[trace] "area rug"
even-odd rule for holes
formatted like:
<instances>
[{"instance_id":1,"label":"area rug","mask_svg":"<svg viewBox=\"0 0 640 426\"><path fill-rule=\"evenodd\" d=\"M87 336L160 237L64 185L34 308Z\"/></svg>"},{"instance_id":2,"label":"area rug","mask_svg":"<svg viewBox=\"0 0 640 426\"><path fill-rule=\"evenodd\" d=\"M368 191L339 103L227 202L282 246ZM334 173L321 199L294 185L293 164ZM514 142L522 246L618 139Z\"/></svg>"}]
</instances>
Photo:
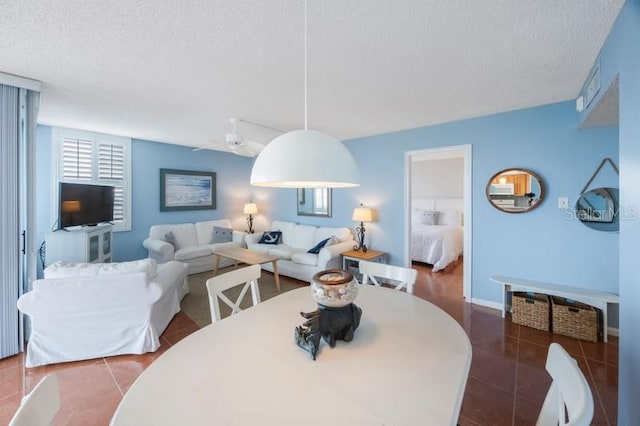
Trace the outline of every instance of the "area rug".
<instances>
[{"instance_id":1,"label":"area rug","mask_svg":"<svg viewBox=\"0 0 640 426\"><path fill-rule=\"evenodd\" d=\"M190 291L183 299L181 303L181 308L182 312L195 322L201 328L211 323L211 317L209 305L208 295L206 287L206 281L213 276L213 271L210 271L201 273L190 275L188 279ZM301 287L308 286L308 283L281 276L280 281L281 291L277 292L273 274L263 270L261 277L258 281L259 285L261 300L264 301L283 293ZM230 300L235 301L240 293L242 286L238 286L230 289L224 292ZM244 308L250 307L252 303L250 291L249 290L240 306ZM221 315L223 318L227 316L231 313L231 309L223 303L221 305ZM230 267L219 270L218 275L230 271L235 267Z\"/></svg>"}]
</instances>

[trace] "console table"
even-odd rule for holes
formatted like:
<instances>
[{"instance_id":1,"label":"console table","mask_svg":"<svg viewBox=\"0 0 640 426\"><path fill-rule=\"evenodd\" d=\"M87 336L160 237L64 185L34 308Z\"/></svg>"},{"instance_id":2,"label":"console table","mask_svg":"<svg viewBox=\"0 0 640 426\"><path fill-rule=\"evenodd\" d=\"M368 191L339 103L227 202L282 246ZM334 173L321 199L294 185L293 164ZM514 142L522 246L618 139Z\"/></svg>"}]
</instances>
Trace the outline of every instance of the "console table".
<instances>
[{"instance_id":1,"label":"console table","mask_svg":"<svg viewBox=\"0 0 640 426\"><path fill-rule=\"evenodd\" d=\"M508 293L517 291L526 292L534 292L562 297L578 301L592 306L602 311L603 331L603 340L607 343L608 325L608 303L619 304L619 296L612 293L589 289L580 288L571 286L544 282L518 278L503 276L492 276L490 280L503 285L502 300L502 317L504 318L507 310L508 302Z\"/></svg>"}]
</instances>

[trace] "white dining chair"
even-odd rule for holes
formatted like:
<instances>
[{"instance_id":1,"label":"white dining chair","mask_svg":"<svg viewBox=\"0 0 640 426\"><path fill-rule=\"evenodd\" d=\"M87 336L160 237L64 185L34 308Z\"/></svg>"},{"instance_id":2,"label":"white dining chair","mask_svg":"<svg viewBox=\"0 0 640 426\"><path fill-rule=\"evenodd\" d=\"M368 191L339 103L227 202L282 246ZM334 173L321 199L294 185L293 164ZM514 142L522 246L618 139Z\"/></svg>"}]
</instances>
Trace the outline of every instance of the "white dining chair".
<instances>
[{"instance_id":1,"label":"white dining chair","mask_svg":"<svg viewBox=\"0 0 640 426\"><path fill-rule=\"evenodd\" d=\"M11 420L8 426L39 426L50 425L61 406L58 381L56 374L48 374L37 384L33 390L22 399L21 404Z\"/></svg>"},{"instance_id":2,"label":"white dining chair","mask_svg":"<svg viewBox=\"0 0 640 426\"><path fill-rule=\"evenodd\" d=\"M363 275L362 284L367 285L371 280L371 284L379 286L381 285L380 279L391 280L393 285L396 290L401 290L405 287L407 293L413 294L413 287L417 278L417 270L410 268L403 267L381 263L365 261L359 261L359 270Z\"/></svg>"},{"instance_id":3,"label":"white dining chair","mask_svg":"<svg viewBox=\"0 0 640 426\"><path fill-rule=\"evenodd\" d=\"M566 425L577 426L588 426L592 420L594 409L593 397L589 386L575 359L570 356L562 346L557 343L550 343L546 364L546 369L553 379L540 412L536 426Z\"/></svg>"},{"instance_id":4,"label":"white dining chair","mask_svg":"<svg viewBox=\"0 0 640 426\"><path fill-rule=\"evenodd\" d=\"M221 320L220 301L222 301L232 309L231 316L242 310L240 306L249 288L251 289L252 300L254 306L260 303L260 296L258 283L261 273L260 265L256 264L231 271L211 278L206 281L206 285L208 292L212 323ZM232 302L222 291L241 285L243 286L236 301Z\"/></svg>"}]
</instances>

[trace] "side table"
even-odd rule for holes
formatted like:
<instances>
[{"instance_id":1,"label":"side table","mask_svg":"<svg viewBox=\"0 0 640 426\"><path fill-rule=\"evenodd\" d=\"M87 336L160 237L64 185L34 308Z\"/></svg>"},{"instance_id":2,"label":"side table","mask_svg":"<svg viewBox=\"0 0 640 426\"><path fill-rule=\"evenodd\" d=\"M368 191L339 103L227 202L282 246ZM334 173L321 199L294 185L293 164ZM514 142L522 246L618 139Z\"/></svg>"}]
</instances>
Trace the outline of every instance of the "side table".
<instances>
[{"instance_id":1,"label":"side table","mask_svg":"<svg viewBox=\"0 0 640 426\"><path fill-rule=\"evenodd\" d=\"M359 271L359 262L363 260L382 263L386 261L386 253L369 249L366 253L360 250L350 250L340 254L343 256L343 269L352 273L355 278L360 282L362 282L362 275Z\"/></svg>"}]
</instances>

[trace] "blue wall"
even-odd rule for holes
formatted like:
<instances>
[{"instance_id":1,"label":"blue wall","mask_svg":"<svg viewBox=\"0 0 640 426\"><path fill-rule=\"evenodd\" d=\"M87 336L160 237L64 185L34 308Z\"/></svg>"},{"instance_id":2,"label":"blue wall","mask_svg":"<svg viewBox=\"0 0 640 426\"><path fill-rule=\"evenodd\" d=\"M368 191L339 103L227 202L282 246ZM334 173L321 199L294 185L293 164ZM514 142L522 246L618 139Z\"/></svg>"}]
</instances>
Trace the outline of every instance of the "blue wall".
<instances>
[{"instance_id":1,"label":"blue wall","mask_svg":"<svg viewBox=\"0 0 640 426\"><path fill-rule=\"evenodd\" d=\"M122 261L144 258L148 255L141 242L148 236L149 227L153 224L191 222L223 218L229 218L236 229L246 229L245 217L242 213L242 206L251 198L251 189L249 179L253 159L216 151L192 151L193 148L133 139L131 147L132 154L131 171L132 199L132 231L116 232L113 236L113 261ZM166 168L216 172L217 186L217 209L173 212L160 212L159 168ZM37 230L36 241L39 245L55 223L52 202L52 191L56 190L51 181L53 162L51 158L52 150L52 129L47 126L37 126L36 154Z\"/></svg>"},{"instance_id":2,"label":"blue wall","mask_svg":"<svg viewBox=\"0 0 640 426\"><path fill-rule=\"evenodd\" d=\"M638 267L640 232L640 221L638 215L640 209L640 49L640 0L628 0L623 8L600 54L601 77L602 87L606 88L618 73L620 77L619 130L620 162L620 197L621 209L625 214L620 222L620 314L618 420L619 425L640 425L640 405L637 400L640 393L640 342L635 335L640 328L640 284L638 278Z\"/></svg>"},{"instance_id":3,"label":"blue wall","mask_svg":"<svg viewBox=\"0 0 640 426\"><path fill-rule=\"evenodd\" d=\"M501 300L500 287L489 280L491 275L502 274L618 292L618 234L600 232L589 229L557 206L558 196L569 196L571 205L602 159L607 156L618 162L618 128L576 130L578 117L572 102L551 105L354 140L345 142L358 162L362 184L356 188L333 190L333 214L331 218L297 216L296 189L251 188L248 183L253 159L212 151L193 152L191 148L138 140L132 140L132 231L114 233L114 261L144 258L146 253L141 244L151 224L188 222L229 217L237 230L245 228L242 204L253 198L260 210L255 222L256 229L265 230L273 219L328 226L356 226L351 219L353 208L362 203L377 210L377 221L368 225L369 247L389 252L391 263L404 264L404 246L404 153L411 150L465 144L473 144L473 206L472 299L496 302ZM159 168L217 171L218 209L209 211L159 212ZM528 168L539 174L546 185L546 198L540 206L525 214L505 214L490 206L484 195L486 182L496 171L510 167ZM41 125L38 129L38 164L45 176L50 176L50 128ZM39 210L39 232L43 234L51 228L51 200ZM605 168L593 185L618 187L618 176L609 168ZM51 185L38 186L39 195L51 189Z\"/></svg>"},{"instance_id":4,"label":"blue wall","mask_svg":"<svg viewBox=\"0 0 640 426\"><path fill-rule=\"evenodd\" d=\"M500 287L489 280L490 276L500 274L618 292L618 234L599 232L588 228L556 205L558 196L568 196L571 206L603 158L608 157L618 164L618 128L577 130L578 118L573 101L439 125L347 141L346 146L352 151L360 169L362 186L350 189L334 189L333 194L333 218L323 220L296 216L293 190L280 190L272 196L277 201L272 214L277 218L304 222L347 226L354 227L350 214L360 202L377 210L378 220L367 227L373 248L391 253L391 263L404 264L403 230L404 226L404 151L472 143L473 173L473 209L472 298L495 302L501 301ZM499 170L511 167L527 168L539 174L545 184L546 198L539 207L525 214L504 214L491 206L485 198L485 186L490 177ZM618 187L618 176L612 168L606 166L592 185Z\"/></svg>"}]
</instances>

